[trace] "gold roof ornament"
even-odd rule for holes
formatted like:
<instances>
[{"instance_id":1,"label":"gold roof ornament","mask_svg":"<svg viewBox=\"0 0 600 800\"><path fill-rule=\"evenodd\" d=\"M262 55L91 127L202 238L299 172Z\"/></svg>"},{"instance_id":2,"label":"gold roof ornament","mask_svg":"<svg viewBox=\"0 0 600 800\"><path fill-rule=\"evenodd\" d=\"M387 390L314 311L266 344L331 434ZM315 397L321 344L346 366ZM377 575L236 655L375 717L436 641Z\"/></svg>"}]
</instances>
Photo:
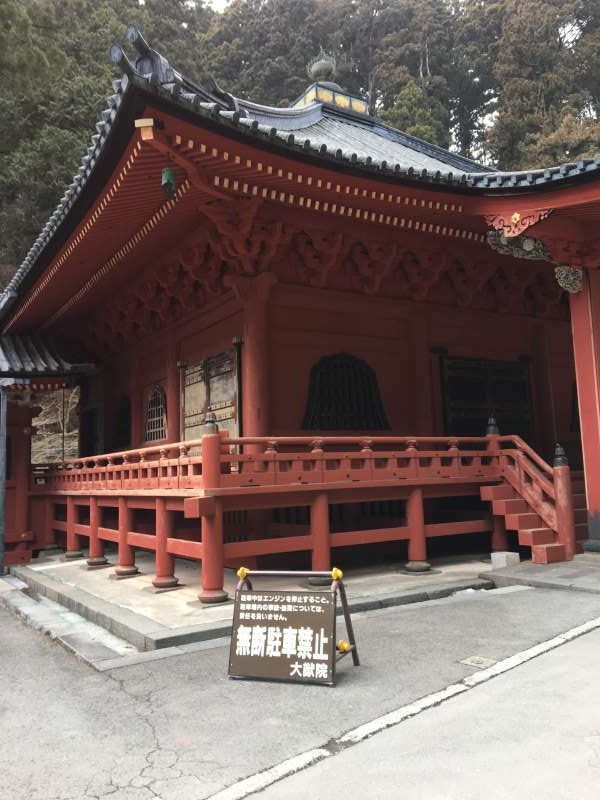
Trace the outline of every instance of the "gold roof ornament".
<instances>
[{"instance_id":1,"label":"gold roof ornament","mask_svg":"<svg viewBox=\"0 0 600 800\"><path fill-rule=\"evenodd\" d=\"M334 55L325 51L321 47L318 55L311 59L307 66L307 74L313 82L293 104L292 108L301 108L316 102L325 103L362 114L368 114L368 106L366 101L347 92L334 81L336 69L336 59Z\"/></svg>"}]
</instances>

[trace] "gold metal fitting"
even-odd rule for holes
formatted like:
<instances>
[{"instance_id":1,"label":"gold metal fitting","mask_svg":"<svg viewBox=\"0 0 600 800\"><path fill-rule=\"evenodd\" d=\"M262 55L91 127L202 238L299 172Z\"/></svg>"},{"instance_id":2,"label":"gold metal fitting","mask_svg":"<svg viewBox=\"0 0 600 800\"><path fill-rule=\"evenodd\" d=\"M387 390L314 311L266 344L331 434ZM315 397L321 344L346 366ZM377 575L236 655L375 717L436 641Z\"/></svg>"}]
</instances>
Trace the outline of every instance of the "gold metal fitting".
<instances>
[{"instance_id":1,"label":"gold metal fitting","mask_svg":"<svg viewBox=\"0 0 600 800\"><path fill-rule=\"evenodd\" d=\"M334 567L331 571L331 576L333 580L340 580L343 578L343 574L342 570L336 567Z\"/></svg>"},{"instance_id":2,"label":"gold metal fitting","mask_svg":"<svg viewBox=\"0 0 600 800\"><path fill-rule=\"evenodd\" d=\"M337 650L340 652L344 653L348 652L351 648L351 646L349 642L345 640L341 639L340 639L337 644Z\"/></svg>"},{"instance_id":3,"label":"gold metal fitting","mask_svg":"<svg viewBox=\"0 0 600 800\"><path fill-rule=\"evenodd\" d=\"M246 567L245 566L241 566L237 571L237 576L240 580L244 580L247 576L250 570Z\"/></svg>"}]
</instances>

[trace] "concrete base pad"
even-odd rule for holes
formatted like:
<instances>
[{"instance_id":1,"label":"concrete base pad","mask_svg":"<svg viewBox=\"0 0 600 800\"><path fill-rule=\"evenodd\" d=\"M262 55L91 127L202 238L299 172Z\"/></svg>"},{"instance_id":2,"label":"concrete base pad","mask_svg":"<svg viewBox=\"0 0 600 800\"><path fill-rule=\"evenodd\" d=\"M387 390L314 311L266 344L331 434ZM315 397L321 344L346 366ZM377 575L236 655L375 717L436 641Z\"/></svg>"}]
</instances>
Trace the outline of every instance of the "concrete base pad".
<instances>
[{"instance_id":1,"label":"concrete base pad","mask_svg":"<svg viewBox=\"0 0 600 800\"><path fill-rule=\"evenodd\" d=\"M163 586L157 586L153 585L150 587L143 587L142 591L150 592L154 594L159 594L163 593L176 591L184 588L184 584L177 583L176 584Z\"/></svg>"},{"instance_id":2,"label":"concrete base pad","mask_svg":"<svg viewBox=\"0 0 600 800\"><path fill-rule=\"evenodd\" d=\"M109 579L114 580L125 580L142 576L142 573L138 571L128 574L124 574L112 573L109 575Z\"/></svg>"},{"instance_id":3,"label":"concrete base pad","mask_svg":"<svg viewBox=\"0 0 600 800\"><path fill-rule=\"evenodd\" d=\"M419 573L428 572L431 568L430 563L426 561L414 561L406 563L404 569L408 572Z\"/></svg>"},{"instance_id":4,"label":"concrete base pad","mask_svg":"<svg viewBox=\"0 0 600 800\"><path fill-rule=\"evenodd\" d=\"M540 565L529 562L511 565L502 569L493 569L489 572L485 573L485 577L491 579L496 586L525 585L540 588L573 590L600 595L600 560L588 554L578 555L571 561Z\"/></svg>"},{"instance_id":5,"label":"concrete base pad","mask_svg":"<svg viewBox=\"0 0 600 800\"><path fill-rule=\"evenodd\" d=\"M198 597L201 603L205 605L211 605L227 603L230 599L227 592L218 590L206 590L199 593Z\"/></svg>"},{"instance_id":6,"label":"concrete base pad","mask_svg":"<svg viewBox=\"0 0 600 800\"><path fill-rule=\"evenodd\" d=\"M62 559L66 561L79 560L84 558L83 552L79 550L80 551L67 551L62 555Z\"/></svg>"},{"instance_id":7,"label":"concrete base pad","mask_svg":"<svg viewBox=\"0 0 600 800\"><path fill-rule=\"evenodd\" d=\"M583 548L584 552L595 553L600 554L600 539L588 539L582 543Z\"/></svg>"},{"instance_id":8,"label":"concrete base pad","mask_svg":"<svg viewBox=\"0 0 600 800\"><path fill-rule=\"evenodd\" d=\"M137 580L122 580L111 571L81 569L81 564L49 559L23 567L15 567L11 570L35 592L59 603L103 627L142 650L153 650L226 636L230 634L237 577L234 570L226 569L224 590L229 594L226 602L206 604L197 596L201 585L201 563L175 558L175 574L180 580L176 591L156 591L152 584L154 576L154 560L152 552L138 551L135 558L142 572L133 575ZM484 556L442 559L434 563L435 572L403 574L395 563L359 568L347 568L342 564L346 589L351 610L357 612L440 598L468 588L483 589L492 588L493 584L480 574L489 568L489 560ZM300 580L265 577L255 580L259 589L272 590L279 589L296 590Z\"/></svg>"}]
</instances>

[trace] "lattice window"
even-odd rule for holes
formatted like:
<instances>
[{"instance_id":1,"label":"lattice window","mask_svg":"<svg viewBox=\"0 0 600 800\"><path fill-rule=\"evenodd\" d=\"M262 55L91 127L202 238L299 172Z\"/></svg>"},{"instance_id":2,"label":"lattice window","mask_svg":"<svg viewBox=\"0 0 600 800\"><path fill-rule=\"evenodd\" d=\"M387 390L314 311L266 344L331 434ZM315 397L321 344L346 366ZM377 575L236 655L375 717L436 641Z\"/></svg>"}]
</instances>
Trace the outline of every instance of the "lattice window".
<instances>
[{"instance_id":1,"label":"lattice window","mask_svg":"<svg viewBox=\"0 0 600 800\"><path fill-rule=\"evenodd\" d=\"M321 359L311 368L308 399L302 429L307 430L335 431L342 430L364 431L389 430L390 426L381 400L376 373L365 361L345 353L338 353Z\"/></svg>"},{"instance_id":2,"label":"lattice window","mask_svg":"<svg viewBox=\"0 0 600 800\"><path fill-rule=\"evenodd\" d=\"M152 390L149 397L146 411L145 430L145 434L144 438L146 442L150 442L160 440L166 438L167 433L166 422L166 398L164 389L159 386L155 386Z\"/></svg>"}]
</instances>

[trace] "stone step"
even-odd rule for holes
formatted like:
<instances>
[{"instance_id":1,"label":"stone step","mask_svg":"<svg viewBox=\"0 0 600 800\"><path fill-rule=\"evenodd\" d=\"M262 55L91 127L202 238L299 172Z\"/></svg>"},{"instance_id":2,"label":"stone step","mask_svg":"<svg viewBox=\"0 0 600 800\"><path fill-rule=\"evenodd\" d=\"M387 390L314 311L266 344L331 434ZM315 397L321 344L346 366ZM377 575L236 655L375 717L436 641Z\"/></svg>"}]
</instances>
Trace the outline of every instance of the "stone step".
<instances>
[{"instance_id":1,"label":"stone step","mask_svg":"<svg viewBox=\"0 0 600 800\"><path fill-rule=\"evenodd\" d=\"M520 545L532 547L534 546L552 544L556 542L556 534L552 529L546 527L542 528L523 529L518 532L518 540Z\"/></svg>"},{"instance_id":2,"label":"stone step","mask_svg":"<svg viewBox=\"0 0 600 800\"><path fill-rule=\"evenodd\" d=\"M493 500L492 505L493 513L497 515L502 515L518 513L524 513L530 511L527 502L519 498L512 498L510 499Z\"/></svg>"},{"instance_id":3,"label":"stone step","mask_svg":"<svg viewBox=\"0 0 600 800\"><path fill-rule=\"evenodd\" d=\"M535 564L546 564L560 562L566 560L566 554L565 545L556 543L555 544L537 545L532 547L532 559Z\"/></svg>"},{"instance_id":4,"label":"stone step","mask_svg":"<svg viewBox=\"0 0 600 800\"><path fill-rule=\"evenodd\" d=\"M526 529L544 527L542 519L535 513L517 513L506 515L505 519L506 529L516 531Z\"/></svg>"}]
</instances>

